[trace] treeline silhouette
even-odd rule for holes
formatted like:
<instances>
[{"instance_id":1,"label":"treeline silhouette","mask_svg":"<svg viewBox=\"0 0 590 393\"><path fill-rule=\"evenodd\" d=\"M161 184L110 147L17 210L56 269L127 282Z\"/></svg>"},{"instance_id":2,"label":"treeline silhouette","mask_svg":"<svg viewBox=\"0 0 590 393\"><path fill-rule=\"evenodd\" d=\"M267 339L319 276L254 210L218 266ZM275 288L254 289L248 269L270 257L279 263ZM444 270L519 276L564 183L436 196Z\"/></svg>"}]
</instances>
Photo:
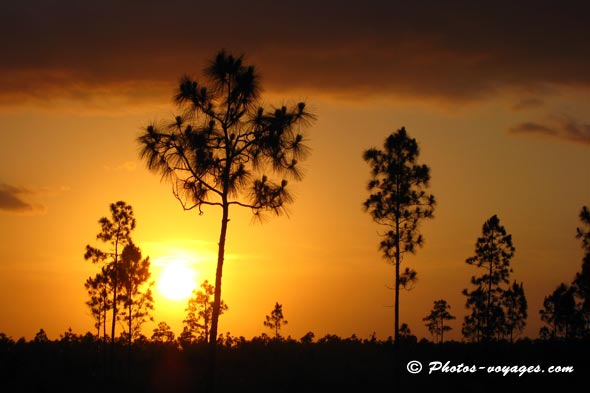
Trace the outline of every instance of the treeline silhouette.
<instances>
[{"instance_id":1,"label":"treeline silhouette","mask_svg":"<svg viewBox=\"0 0 590 393\"><path fill-rule=\"evenodd\" d=\"M179 346L178 341L164 342L143 338L134 342L130 350L131 361L126 357L128 341L124 339L115 341L115 353L119 353L110 365L104 362L100 352L104 342L91 333L79 335L69 330L60 335L59 339L50 340L41 329L32 341L16 340L0 333L0 378L2 391L9 392L201 392L206 391L207 381L208 344L204 341ZM393 385L394 341L391 337L384 341L376 339L375 335L362 339L354 335L345 339L330 333L316 340L310 331L298 340L280 337L271 338L264 333L249 340L225 334L218 337L218 361L224 366L217 369L216 392L287 392L362 391L391 390ZM568 384L580 382L588 365L589 342L533 340L525 339L517 342L471 343L448 342L436 344L423 339L418 342L413 335L404 336L402 324L400 332L399 362L404 366L411 360L421 361L425 368L419 376L404 372L397 377L397 386L424 391L429 388L444 392L491 392L508 386L532 391L547 384ZM499 366L541 366L544 370L551 366L573 366L575 373L508 375L482 373L440 373L428 375L428 364L433 361L449 362L454 365Z\"/></svg>"}]
</instances>

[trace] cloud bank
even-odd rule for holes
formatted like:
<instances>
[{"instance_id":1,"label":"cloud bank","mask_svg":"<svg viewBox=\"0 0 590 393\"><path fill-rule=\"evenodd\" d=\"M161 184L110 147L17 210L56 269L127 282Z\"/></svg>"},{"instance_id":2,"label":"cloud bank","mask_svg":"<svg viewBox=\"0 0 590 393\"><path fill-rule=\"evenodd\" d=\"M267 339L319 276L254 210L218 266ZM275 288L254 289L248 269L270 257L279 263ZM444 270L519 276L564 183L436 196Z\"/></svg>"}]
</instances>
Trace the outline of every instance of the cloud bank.
<instances>
[{"instance_id":1,"label":"cloud bank","mask_svg":"<svg viewBox=\"0 0 590 393\"><path fill-rule=\"evenodd\" d=\"M168 89L182 73L198 73L219 48L244 53L258 66L267 90L317 90L329 94L385 94L447 100L470 100L482 98L505 88L531 89L548 84L589 87L590 83L590 52L587 45L590 29L587 19L590 3L541 1L453 2L427 1L398 3L387 0L363 2L341 1L264 1L198 2L190 0L150 1L125 1L106 0L98 2L26 0L4 4L0 20L0 46L4 54L0 59L0 106L33 100L37 103L61 97L89 99L99 93L125 95L131 101L144 99L151 94L171 95Z\"/></svg>"}]
</instances>

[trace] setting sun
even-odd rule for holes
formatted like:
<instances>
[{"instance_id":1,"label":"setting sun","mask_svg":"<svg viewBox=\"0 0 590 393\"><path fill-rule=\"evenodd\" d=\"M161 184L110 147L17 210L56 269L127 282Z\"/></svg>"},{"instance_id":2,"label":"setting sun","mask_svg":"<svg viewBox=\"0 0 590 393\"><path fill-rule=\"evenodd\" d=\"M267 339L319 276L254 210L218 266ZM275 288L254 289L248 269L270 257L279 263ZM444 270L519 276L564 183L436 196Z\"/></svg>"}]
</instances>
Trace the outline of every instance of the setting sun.
<instances>
[{"instance_id":1,"label":"setting sun","mask_svg":"<svg viewBox=\"0 0 590 393\"><path fill-rule=\"evenodd\" d=\"M164 267L158 281L158 290L163 296L170 300L184 300L189 298L193 289L196 287L196 271L187 266L181 262L174 261Z\"/></svg>"}]
</instances>

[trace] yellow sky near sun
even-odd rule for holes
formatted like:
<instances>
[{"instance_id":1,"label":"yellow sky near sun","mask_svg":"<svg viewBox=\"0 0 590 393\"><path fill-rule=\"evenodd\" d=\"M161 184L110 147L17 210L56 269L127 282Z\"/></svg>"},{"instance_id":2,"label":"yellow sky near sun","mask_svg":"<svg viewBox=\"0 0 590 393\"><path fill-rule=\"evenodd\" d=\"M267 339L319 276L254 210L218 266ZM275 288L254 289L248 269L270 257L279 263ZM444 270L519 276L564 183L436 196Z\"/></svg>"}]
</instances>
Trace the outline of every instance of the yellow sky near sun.
<instances>
[{"instance_id":1,"label":"yellow sky near sun","mask_svg":"<svg viewBox=\"0 0 590 393\"><path fill-rule=\"evenodd\" d=\"M222 291L230 310L221 317L220 331L250 337L266 330L261 323L278 300L289 322L285 334L298 338L312 330L318 337L328 333L367 337L373 332L384 339L393 332L393 292L386 287L393 284L393 267L385 263L377 250L379 229L361 209L369 169L360 157L364 148L379 146L387 135L404 125L421 146L421 160L432 168L431 190L438 201L434 219L423 224L426 246L404 262L418 271L419 281L414 289L401 295L401 317L419 337L428 336L422 321L435 299L446 298L457 318L449 337L459 339L464 306L461 290L468 286L470 276L479 273L463 262L470 256L484 220L496 213L515 241L514 278L523 282L529 303L528 335L535 337L539 329L538 312L544 297L562 281L570 282L581 263L581 250L574 236L579 208L590 201L588 146L553 139L511 135L505 131L524 115L510 109L515 99L510 94L462 108L375 98L357 102L315 96L302 93L320 119L308 131L313 154L304 165L307 175L302 183L292 184L296 199L288 217L272 217L264 224L252 223L249 211L235 208L231 213ZM215 208L207 208L204 215L183 211L167 185L147 171L138 157L135 139L146 122L172 114L173 106L160 104L127 111L120 106L115 113L29 108L0 112L1 158L0 181L29 189L22 197L40 207L39 214L0 214L0 330L11 336L31 338L42 327L55 339L70 326L76 332L92 331L92 320L83 303L86 299L83 283L97 268L82 259L86 243L97 245L98 219L108 213L108 204L122 199L133 206L138 223L133 239L152 260L156 280L167 260L182 259L195 268L198 280L214 281L220 214ZM147 324L144 331L148 336L159 321L165 320L179 334L186 302L166 300L156 293L155 324ZM577 92L572 92L552 105L580 113L589 109ZM283 102L267 94L265 102Z\"/></svg>"}]
</instances>

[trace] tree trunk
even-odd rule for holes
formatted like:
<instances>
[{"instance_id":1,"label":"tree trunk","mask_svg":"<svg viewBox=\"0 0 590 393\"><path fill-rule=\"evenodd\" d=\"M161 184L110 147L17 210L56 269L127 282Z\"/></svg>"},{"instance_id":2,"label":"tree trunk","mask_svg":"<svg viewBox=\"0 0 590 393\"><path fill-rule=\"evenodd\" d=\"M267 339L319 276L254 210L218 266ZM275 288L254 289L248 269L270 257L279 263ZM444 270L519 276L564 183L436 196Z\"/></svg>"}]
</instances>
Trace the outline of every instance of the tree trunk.
<instances>
[{"instance_id":1,"label":"tree trunk","mask_svg":"<svg viewBox=\"0 0 590 393\"><path fill-rule=\"evenodd\" d=\"M400 227L399 222L400 210L398 202L396 207L395 228L396 232L395 249L395 296L394 313L395 317L394 334L394 344L393 348L394 356L394 391L400 391L401 383L401 376L402 374L401 369L400 352L399 329L399 305L400 283L400 265L401 261L400 244L400 235L399 231Z\"/></svg>"},{"instance_id":2,"label":"tree trunk","mask_svg":"<svg viewBox=\"0 0 590 393\"><path fill-rule=\"evenodd\" d=\"M130 350L132 342L132 305L131 298L128 299L129 303L128 312L129 321L128 325L129 329L129 333L128 344L129 350Z\"/></svg>"},{"instance_id":3,"label":"tree trunk","mask_svg":"<svg viewBox=\"0 0 590 393\"><path fill-rule=\"evenodd\" d=\"M400 283L400 262L401 257L400 252L400 245L399 222L399 218L396 217L395 228L396 226L395 257L395 299L394 312L395 316L394 339L395 346L399 346L399 305Z\"/></svg>"},{"instance_id":4,"label":"tree trunk","mask_svg":"<svg viewBox=\"0 0 590 393\"><path fill-rule=\"evenodd\" d=\"M106 343L106 329L107 315L107 311L106 304L103 313L103 322L102 320L103 328L103 342Z\"/></svg>"},{"instance_id":5,"label":"tree trunk","mask_svg":"<svg viewBox=\"0 0 590 393\"><path fill-rule=\"evenodd\" d=\"M114 265L113 278L113 313L111 329L111 355L114 349L115 337L116 322L117 310L117 296L118 296L117 292L118 288L118 252L119 234L117 234L115 245Z\"/></svg>"},{"instance_id":6,"label":"tree trunk","mask_svg":"<svg viewBox=\"0 0 590 393\"><path fill-rule=\"evenodd\" d=\"M214 390L215 381L216 375L216 354L217 340L218 320L220 313L222 276L224 259L224 255L229 213L229 205L227 202L227 198L224 194L223 210L220 235L218 247L218 259L216 271L216 278L214 292L214 301L212 313L211 327L209 339L210 352L209 365L209 381L212 392Z\"/></svg>"},{"instance_id":7,"label":"tree trunk","mask_svg":"<svg viewBox=\"0 0 590 393\"><path fill-rule=\"evenodd\" d=\"M484 339L488 342L492 336L492 329L490 328L491 314L490 315L491 309L491 298L492 280L493 266L494 260L493 255L490 255L489 265L489 271L488 294L486 315L486 323L485 330L486 328ZM493 240L494 232L492 229L491 238L491 247L492 251L495 251L495 245Z\"/></svg>"},{"instance_id":8,"label":"tree trunk","mask_svg":"<svg viewBox=\"0 0 590 393\"><path fill-rule=\"evenodd\" d=\"M114 371L114 367L115 361L114 357L115 349L115 331L116 327L117 307L117 301L118 295L117 291L118 287L118 244L119 240L117 234L117 239L115 245L115 257L114 262L113 283L114 287L113 296L113 312L111 330L110 356L110 360L112 371Z\"/></svg>"}]
</instances>

